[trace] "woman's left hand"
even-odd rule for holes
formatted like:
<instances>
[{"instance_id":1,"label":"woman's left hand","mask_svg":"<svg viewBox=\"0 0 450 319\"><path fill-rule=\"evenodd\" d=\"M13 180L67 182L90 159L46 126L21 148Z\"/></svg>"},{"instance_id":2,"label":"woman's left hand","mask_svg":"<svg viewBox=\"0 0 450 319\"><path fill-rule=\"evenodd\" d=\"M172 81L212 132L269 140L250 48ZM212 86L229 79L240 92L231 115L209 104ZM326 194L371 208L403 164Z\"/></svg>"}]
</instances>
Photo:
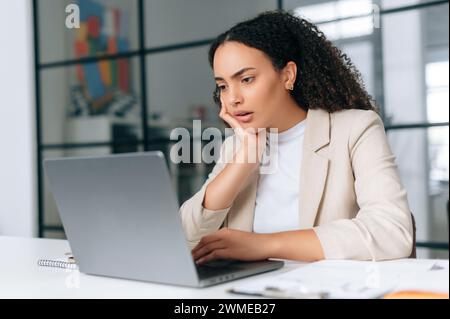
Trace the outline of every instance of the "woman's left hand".
<instances>
[{"instance_id":1,"label":"woman's left hand","mask_svg":"<svg viewBox=\"0 0 450 319\"><path fill-rule=\"evenodd\" d=\"M217 259L231 259L248 261L263 260L269 258L268 247L270 247L270 238L269 234L262 234L240 231L227 228L222 228L214 233L206 236L201 239L199 243L192 251L193 258L198 265Z\"/></svg>"}]
</instances>

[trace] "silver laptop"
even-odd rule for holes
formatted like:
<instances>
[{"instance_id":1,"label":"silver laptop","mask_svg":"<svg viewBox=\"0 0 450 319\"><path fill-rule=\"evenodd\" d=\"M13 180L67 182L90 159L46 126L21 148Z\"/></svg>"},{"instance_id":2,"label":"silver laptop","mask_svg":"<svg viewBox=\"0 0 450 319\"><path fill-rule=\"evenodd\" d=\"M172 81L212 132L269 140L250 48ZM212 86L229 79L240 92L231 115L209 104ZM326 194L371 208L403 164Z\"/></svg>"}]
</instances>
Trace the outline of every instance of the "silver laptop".
<instances>
[{"instance_id":1,"label":"silver laptop","mask_svg":"<svg viewBox=\"0 0 450 319\"><path fill-rule=\"evenodd\" d=\"M159 152L145 152L97 157L50 159L44 161L44 168L73 254L81 272L89 274L195 287L203 287L280 268L284 265L282 261L269 260L253 262L222 260L211 262L202 266L197 266L193 259L182 228L178 204L163 153Z\"/></svg>"}]
</instances>

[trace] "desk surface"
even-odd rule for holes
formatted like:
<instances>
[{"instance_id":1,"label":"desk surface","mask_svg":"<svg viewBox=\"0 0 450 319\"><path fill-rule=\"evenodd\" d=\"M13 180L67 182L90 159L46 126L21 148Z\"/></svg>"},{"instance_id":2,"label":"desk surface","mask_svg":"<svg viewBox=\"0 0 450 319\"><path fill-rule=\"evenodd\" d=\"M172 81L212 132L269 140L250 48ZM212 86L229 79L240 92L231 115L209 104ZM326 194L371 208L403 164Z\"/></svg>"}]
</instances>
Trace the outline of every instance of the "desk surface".
<instances>
[{"instance_id":1,"label":"desk surface","mask_svg":"<svg viewBox=\"0 0 450 319\"><path fill-rule=\"evenodd\" d=\"M287 261L285 267L278 270L206 288L189 288L119 279L88 275L79 272L56 268L42 267L37 266L37 260L41 258L56 258L62 256L70 250L68 242L64 240L44 239L12 237L0 237L0 298L164 298L183 299L196 298L200 299L223 298L244 298L246 297L226 292L232 287L255 279L282 273L304 266L306 263ZM422 260L401 260L398 262L420 262ZM448 273L445 286L448 292Z\"/></svg>"},{"instance_id":2,"label":"desk surface","mask_svg":"<svg viewBox=\"0 0 450 319\"><path fill-rule=\"evenodd\" d=\"M41 258L52 258L63 257L65 253L70 251L69 243L65 240L10 237L0 237L0 298L143 298L185 299L194 298L202 299L211 298L243 298L244 296L228 293L227 290L239 283L270 274L280 273L300 267L303 263L293 262L287 262L284 268L264 274L254 276L206 288L191 288L112 278L83 274L78 271L38 266L37 261Z\"/></svg>"}]
</instances>

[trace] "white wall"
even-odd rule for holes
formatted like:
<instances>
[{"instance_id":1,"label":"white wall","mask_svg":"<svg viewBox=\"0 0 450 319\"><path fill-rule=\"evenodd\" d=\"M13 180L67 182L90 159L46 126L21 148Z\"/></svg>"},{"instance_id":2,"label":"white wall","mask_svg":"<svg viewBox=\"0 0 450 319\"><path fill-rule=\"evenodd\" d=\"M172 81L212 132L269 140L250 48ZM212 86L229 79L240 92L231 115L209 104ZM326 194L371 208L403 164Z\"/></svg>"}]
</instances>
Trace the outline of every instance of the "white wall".
<instances>
[{"instance_id":1,"label":"white wall","mask_svg":"<svg viewBox=\"0 0 450 319\"><path fill-rule=\"evenodd\" d=\"M34 104L33 40L32 25L31 1L25 0L16 0L14 1L0 1L0 39L2 39L2 48L0 52L0 68L1 72L0 81L0 209L0 235L19 236L35 236L37 227L35 185L35 149Z\"/></svg>"}]
</instances>

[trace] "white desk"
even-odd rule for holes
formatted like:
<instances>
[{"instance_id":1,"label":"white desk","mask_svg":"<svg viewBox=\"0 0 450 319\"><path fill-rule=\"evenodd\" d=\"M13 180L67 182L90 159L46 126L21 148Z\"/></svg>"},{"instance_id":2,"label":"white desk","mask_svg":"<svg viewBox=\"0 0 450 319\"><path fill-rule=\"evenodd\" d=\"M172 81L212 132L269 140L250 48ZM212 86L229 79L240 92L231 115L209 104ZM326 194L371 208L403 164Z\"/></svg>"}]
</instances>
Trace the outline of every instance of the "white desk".
<instances>
[{"instance_id":1,"label":"white desk","mask_svg":"<svg viewBox=\"0 0 450 319\"><path fill-rule=\"evenodd\" d=\"M142 298L186 299L193 298L203 299L208 298L246 298L244 296L228 293L227 290L234 286L238 282L254 279L268 274L258 275L206 288L189 288L96 276L83 274L78 271L71 271L63 269L37 266L37 261L41 258L50 258L63 257L65 253L71 251L66 240L45 239L10 237L0 237L0 298ZM270 272L271 273L281 273L302 265L296 262L287 262L286 266L282 269Z\"/></svg>"},{"instance_id":2,"label":"white desk","mask_svg":"<svg viewBox=\"0 0 450 319\"><path fill-rule=\"evenodd\" d=\"M244 296L228 293L227 290L236 285L248 281L289 271L306 265L303 263L287 261L284 268L274 271L230 282L207 288L189 288L119 279L88 275L73 271L55 268L39 267L36 262L40 258L54 258L63 255L70 250L67 240L63 240L5 237L0 237L0 298L162 298L185 299L193 298L204 299L209 298L243 298ZM429 284L442 286L448 293L448 271L445 278L436 278L435 282ZM425 260L399 260L398 262L417 263Z\"/></svg>"}]
</instances>

